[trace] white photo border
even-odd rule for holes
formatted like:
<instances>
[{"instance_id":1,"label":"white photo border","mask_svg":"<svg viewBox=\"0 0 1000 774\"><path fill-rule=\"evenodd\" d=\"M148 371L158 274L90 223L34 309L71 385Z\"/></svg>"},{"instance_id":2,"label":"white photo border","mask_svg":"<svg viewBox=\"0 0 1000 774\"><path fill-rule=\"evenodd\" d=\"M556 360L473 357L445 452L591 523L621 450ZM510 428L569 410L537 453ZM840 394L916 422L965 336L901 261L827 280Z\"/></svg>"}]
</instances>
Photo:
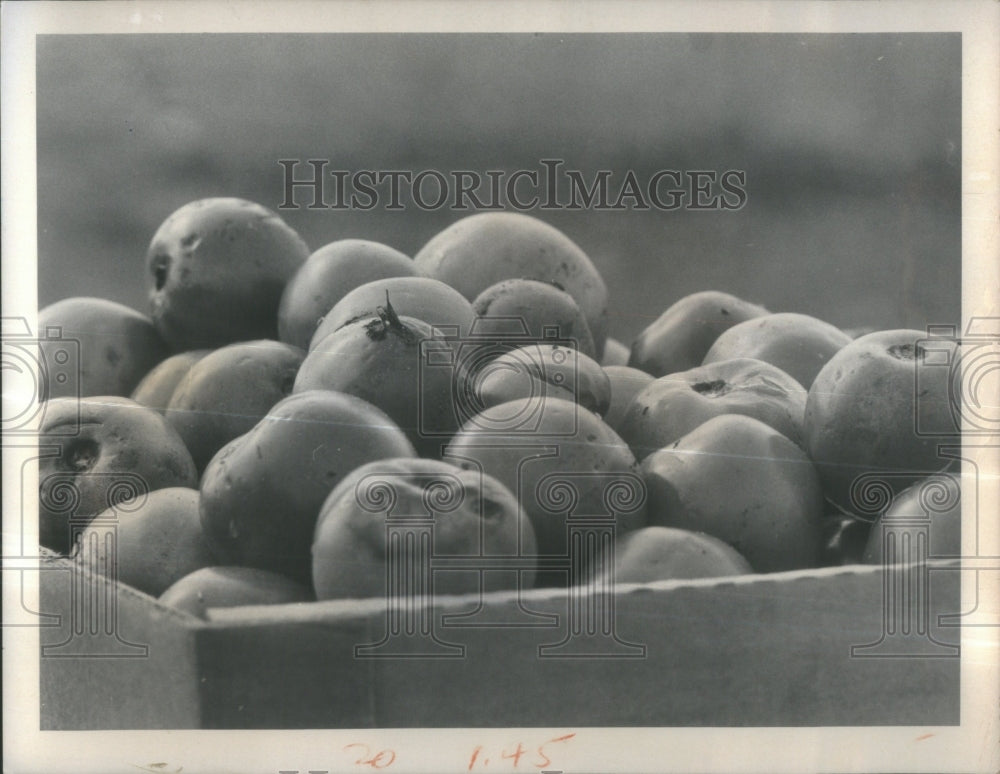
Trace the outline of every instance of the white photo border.
<instances>
[{"instance_id":1,"label":"white photo border","mask_svg":"<svg viewBox=\"0 0 1000 774\"><path fill-rule=\"evenodd\" d=\"M34 268L37 253L35 159L35 35L64 33L445 31L788 32L960 32L962 36L962 241L963 269L962 326L973 316L1000 316L998 137L1000 106L1000 5L994 2L697 2L391 2L4 2L2 23L3 314L35 320L37 289ZM552 768L567 772L758 771L990 771L998 767L998 628L962 632L962 724L957 727L646 729L552 729L552 735L578 731L573 744ZM300 731L39 732L38 631L4 629L4 688L5 770L60 772L206 771L277 772L284 770L350 770L344 759L331 754L349 741L396 749L399 762L390 771L463 771L473 743L506 745L513 736L505 729ZM10 539L7 516L19 510L17 484L8 481L3 494L4 544ZM983 507L996 514L998 502L995 469ZM30 603L38 588L4 589L4 606L21 590ZM996 524L986 538L994 555L999 555ZM546 730L531 729L531 737L548 738ZM170 764L150 770L150 761Z\"/></svg>"}]
</instances>

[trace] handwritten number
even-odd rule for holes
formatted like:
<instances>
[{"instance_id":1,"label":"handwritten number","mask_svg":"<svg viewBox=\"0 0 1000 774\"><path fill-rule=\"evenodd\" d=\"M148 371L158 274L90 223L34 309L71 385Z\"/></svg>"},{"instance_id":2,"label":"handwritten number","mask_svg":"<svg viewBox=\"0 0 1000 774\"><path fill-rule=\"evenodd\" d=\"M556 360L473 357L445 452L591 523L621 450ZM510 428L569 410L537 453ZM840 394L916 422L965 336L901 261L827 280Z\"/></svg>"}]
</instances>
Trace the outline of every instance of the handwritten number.
<instances>
[{"instance_id":1,"label":"handwritten number","mask_svg":"<svg viewBox=\"0 0 1000 774\"><path fill-rule=\"evenodd\" d=\"M347 745L343 748L345 752L350 748L363 748L363 752L354 760L355 765L367 765L377 769L382 769L391 765L396 760L396 755L394 751L390 749L381 750L373 756L371 754L371 749L367 744L359 743L353 743Z\"/></svg>"},{"instance_id":2,"label":"handwritten number","mask_svg":"<svg viewBox=\"0 0 1000 774\"><path fill-rule=\"evenodd\" d=\"M551 765L552 759L545 749L550 745L567 742L576 736L575 732L561 736L552 738L541 744L536 749L537 758L532 763L537 769L546 769ZM472 752L467 767L467 771L471 772L478 767L480 769L486 768L491 758L483 756L484 750L483 745L477 745ZM499 754L501 759L512 761L512 768L518 768L521 760L529 752L524 746L522 742L518 742L516 748L512 751L505 749Z\"/></svg>"},{"instance_id":3,"label":"handwritten number","mask_svg":"<svg viewBox=\"0 0 1000 774\"><path fill-rule=\"evenodd\" d=\"M548 745L560 742L566 742L576 736L575 732L566 735L548 740L548 741L538 746L537 751L540 758L545 760L541 762L537 762L533 765L540 769L545 769L551 764L551 760L548 755L544 752L544 748Z\"/></svg>"},{"instance_id":4,"label":"handwritten number","mask_svg":"<svg viewBox=\"0 0 1000 774\"><path fill-rule=\"evenodd\" d=\"M385 768L392 764L395 761L396 755L393 750L381 750L371 759L370 764L373 768L380 769Z\"/></svg>"},{"instance_id":5,"label":"handwritten number","mask_svg":"<svg viewBox=\"0 0 1000 774\"><path fill-rule=\"evenodd\" d=\"M517 768L520 758L525 752L524 748L520 742L518 742L516 750L512 754L505 751L500 756L505 759L513 759L513 766Z\"/></svg>"}]
</instances>

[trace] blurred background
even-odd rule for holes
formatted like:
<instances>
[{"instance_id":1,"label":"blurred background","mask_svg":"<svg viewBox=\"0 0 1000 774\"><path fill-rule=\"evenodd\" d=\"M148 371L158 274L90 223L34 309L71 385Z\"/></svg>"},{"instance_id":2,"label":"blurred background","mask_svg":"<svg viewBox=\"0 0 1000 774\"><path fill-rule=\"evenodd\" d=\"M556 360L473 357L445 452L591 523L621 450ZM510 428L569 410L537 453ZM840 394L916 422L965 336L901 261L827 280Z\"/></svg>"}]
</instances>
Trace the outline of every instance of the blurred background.
<instances>
[{"instance_id":1,"label":"blurred background","mask_svg":"<svg viewBox=\"0 0 1000 774\"><path fill-rule=\"evenodd\" d=\"M175 208L208 196L239 196L277 210L284 197L283 159L330 159L329 170L541 170L540 160L557 158L589 178L599 170L611 170L613 193L630 169L643 181L659 170L745 170L747 202L740 210L532 211L570 236L589 254L610 287L610 333L627 343L675 300L701 289L725 290L778 311L810 313L839 326L911 327L960 322L961 47L959 34L554 34L134 35L40 36L37 41L38 283L40 306L74 294L108 297L146 312L145 251L156 228ZM300 209L280 213L314 249L342 237L380 240L412 256L438 231L468 213L422 209L310 210L310 192L299 189Z\"/></svg>"}]
</instances>

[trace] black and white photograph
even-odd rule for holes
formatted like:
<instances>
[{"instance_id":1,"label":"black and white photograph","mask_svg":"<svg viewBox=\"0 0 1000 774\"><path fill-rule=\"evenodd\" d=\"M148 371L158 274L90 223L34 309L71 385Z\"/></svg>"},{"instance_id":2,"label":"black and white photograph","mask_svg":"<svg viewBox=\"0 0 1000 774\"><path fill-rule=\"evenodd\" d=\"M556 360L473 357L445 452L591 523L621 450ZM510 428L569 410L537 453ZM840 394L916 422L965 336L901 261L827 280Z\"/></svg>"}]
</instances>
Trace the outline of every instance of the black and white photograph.
<instances>
[{"instance_id":1,"label":"black and white photograph","mask_svg":"<svg viewBox=\"0 0 1000 774\"><path fill-rule=\"evenodd\" d=\"M995 772L1000 764L998 465L1000 458L999 5L989 2L289 2L11 2L3 2L3 589L5 771L16 772L549 772Z\"/></svg>"}]
</instances>

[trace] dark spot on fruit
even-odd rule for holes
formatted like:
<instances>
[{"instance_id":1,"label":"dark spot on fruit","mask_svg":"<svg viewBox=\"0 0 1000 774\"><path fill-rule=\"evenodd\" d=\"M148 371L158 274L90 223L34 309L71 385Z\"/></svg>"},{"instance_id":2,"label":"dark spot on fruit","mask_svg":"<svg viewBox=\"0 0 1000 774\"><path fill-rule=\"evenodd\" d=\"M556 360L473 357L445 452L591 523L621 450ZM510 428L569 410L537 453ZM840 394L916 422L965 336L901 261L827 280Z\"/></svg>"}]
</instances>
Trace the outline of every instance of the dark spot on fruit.
<instances>
[{"instance_id":1,"label":"dark spot on fruit","mask_svg":"<svg viewBox=\"0 0 1000 774\"><path fill-rule=\"evenodd\" d=\"M195 249L200 242L200 238L197 233L191 233L182 238L181 243L183 248L189 251Z\"/></svg>"},{"instance_id":2,"label":"dark spot on fruit","mask_svg":"<svg viewBox=\"0 0 1000 774\"><path fill-rule=\"evenodd\" d=\"M504 511L502 505L493 500L488 498L481 499L481 515L484 520L492 520L501 517Z\"/></svg>"},{"instance_id":3,"label":"dark spot on fruit","mask_svg":"<svg viewBox=\"0 0 1000 774\"><path fill-rule=\"evenodd\" d=\"M650 408L649 406L645 406L642 410L642 415L644 416L648 415Z\"/></svg>"},{"instance_id":4,"label":"dark spot on fruit","mask_svg":"<svg viewBox=\"0 0 1000 774\"><path fill-rule=\"evenodd\" d=\"M333 470L330 470L325 472L325 477L331 480L337 477L337 472Z\"/></svg>"},{"instance_id":5,"label":"dark spot on fruit","mask_svg":"<svg viewBox=\"0 0 1000 774\"><path fill-rule=\"evenodd\" d=\"M692 385L692 389L700 394L711 396L716 396L724 394L728 392L727 383L723 380L714 380L709 382L700 382Z\"/></svg>"},{"instance_id":6,"label":"dark spot on fruit","mask_svg":"<svg viewBox=\"0 0 1000 774\"><path fill-rule=\"evenodd\" d=\"M374 341L380 341L386 338L387 332L387 327L380 318L376 318L365 324L365 329L367 337Z\"/></svg>"},{"instance_id":7,"label":"dark spot on fruit","mask_svg":"<svg viewBox=\"0 0 1000 774\"><path fill-rule=\"evenodd\" d=\"M917 353L917 347L913 344L900 344L891 346L888 349L888 353L893 357L902 360L914 360Z\"/></svg>"},{"instance_id":8,"label":"dark spot on fruit","mask_svg":"<svg viewBox=\"0 0 1000 774\"><path fill-rule=\"evenodd\" d=\"M74 471L84 471L90 469L96 461L100 452L100 448L96 441L89 439L78 439L70 443L67 448L64 457L70 469Z\"/></svg>"},{"instance_id":9,"label":"dark spot on fruit","mask_svg":"<svg viewBox=\"0 0 1000 774\"><path fill-rule=\"evenodd\" d=\"M152 264L152 270L154 278L155 289L158 291L164 287L167 281L171 259L168 255L161 254L154 257Z\"/></svg>"},{"instance_id":10,"label":"dark spot on fruit","mask_svg":"<svg viewBox=\"0 0 1000 774\"><path fill-rule=\"evenodd\" d=\"M121 359L121 355L114 347L108 346L105 351L105 357L108 363L113 367L119 363Z\"/></svg>"},{"instance_id":11,"label":"dark spot on fruit","mask_svg":"<svg viewBox=\"0 0 1000 774\"><path fill-rule=\"evenodd\" d=\"M724 308L721 308L720 311L721 314L725 316L728 316L729 314L728 310Z\"/></svg>"},{"instance_id":12,"label":"dark spot on fruit","mask_svg":"<svg viewBox=\"0 0 1000 774\"><path fill-rule=\"evenodd\" d=\"M259 445L255 447L255 448L258 459L262 459L263 457L262 451Z\"/></svg>"}]
</instances>

